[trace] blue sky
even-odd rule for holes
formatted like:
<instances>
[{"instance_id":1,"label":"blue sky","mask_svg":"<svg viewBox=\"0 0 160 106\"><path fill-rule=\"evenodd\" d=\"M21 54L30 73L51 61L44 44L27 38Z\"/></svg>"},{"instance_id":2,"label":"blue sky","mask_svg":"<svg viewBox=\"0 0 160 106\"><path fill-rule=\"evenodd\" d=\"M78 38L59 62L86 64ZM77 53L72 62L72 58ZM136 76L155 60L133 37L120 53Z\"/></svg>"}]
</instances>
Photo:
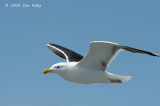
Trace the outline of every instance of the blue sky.
<instances>
[{"instance_id":1,"label":"blue sky","mask_svg":"<svg viewBox=\"0 0 160 106\"><path fill-rule=\"evenodd\" d=\"M160 104L159 100L160 96L159 88L160 90L160 58L149 56L147 55L135 54L125 51L121 52L112 63L108 71L115 74L124 75L129 75L133 76L132 81L120 84L94 84L86 85L69 82L55 74L42 74L43 70L51 66L52 64L65 61L54 54L46 47L46 43L55 43L69 48L83 55L87 54L89 47L89 42L97 40L100 41L109 41L126 45L140 49L151 51L156 53L160 53L160 19L159 4L158 0L114 0L60 0L1 0L0 3L0 43L1 53L0 57L1 61L0 74L0 105L3 106L83 106L141 106L159 106ZM14 4L12 3L41 4L42 8L18 8L4 7L5 4Z\"/></svg>"}]
</instances>

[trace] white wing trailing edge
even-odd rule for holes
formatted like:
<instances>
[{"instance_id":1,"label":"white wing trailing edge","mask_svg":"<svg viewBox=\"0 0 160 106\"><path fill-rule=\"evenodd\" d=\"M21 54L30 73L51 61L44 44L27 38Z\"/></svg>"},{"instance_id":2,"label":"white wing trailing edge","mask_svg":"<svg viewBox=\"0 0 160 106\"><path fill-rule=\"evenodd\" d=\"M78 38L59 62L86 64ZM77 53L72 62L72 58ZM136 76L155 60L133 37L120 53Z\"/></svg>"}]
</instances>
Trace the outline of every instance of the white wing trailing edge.
<instances>
[{"instance_id":1,"label":"white wing trailing edge","mask_svg":"<svg viewBox=\"0 0 160 106\"><path fill-rule=\"evenodd\" d=\"M59 56L64 59L66 59L67 62L75 62L80 61L83 57L83 56L71 50L64 47L60 46L56 44L47 44L47 47L53 52Z\"/></svg>"}]
</instances>

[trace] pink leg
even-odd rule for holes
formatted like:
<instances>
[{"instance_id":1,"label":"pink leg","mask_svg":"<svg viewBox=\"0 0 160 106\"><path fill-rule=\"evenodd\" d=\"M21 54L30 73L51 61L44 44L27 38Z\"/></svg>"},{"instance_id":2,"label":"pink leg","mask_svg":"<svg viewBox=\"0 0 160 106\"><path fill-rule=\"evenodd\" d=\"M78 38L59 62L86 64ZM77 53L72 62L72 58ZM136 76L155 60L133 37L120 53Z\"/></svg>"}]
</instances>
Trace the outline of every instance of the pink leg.
<instances>
[{"instance_id":1,"label":"pink leg","mask_svg":"<svg viewBox=\"0 0 160 106\"><path fill-rule=\"evenodd\" d=\"M111 79L111 83L122 83L122 81L118 79Z\"/></svg>"}]
</instances>

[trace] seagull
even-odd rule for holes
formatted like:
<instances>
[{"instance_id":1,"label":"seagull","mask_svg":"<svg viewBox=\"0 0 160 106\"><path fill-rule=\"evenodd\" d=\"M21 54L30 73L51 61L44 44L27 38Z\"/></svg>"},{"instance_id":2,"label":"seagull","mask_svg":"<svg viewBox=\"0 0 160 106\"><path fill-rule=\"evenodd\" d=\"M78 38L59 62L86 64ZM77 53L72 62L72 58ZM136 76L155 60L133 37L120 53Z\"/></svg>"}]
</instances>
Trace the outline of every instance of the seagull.
<instances>
[{"instance_id":1,"label":"seagull","mask_svg":"<svg viewBox=\"0 0 160 106\"><path fill-rule=\"evenodd\" d=\"M119 53L123 50L125 50L133 53L146 54L148 55L160 57L160 55L150 52L138 49L123 45L111 42L105 41L94 41L90 43L90 48L88 54L84 57L81 55L71 50L56 44L47 44L47 47L53 52L59 56L64 59L66 59L67 62L63 62L52 65L50 68L44 70L43 72L44 74L49 73L54 73L58 74L66 80L72 82L84 84L101 83L120 83L129 81L132 77L131 76L127 76L117 75L111 73L107 71L111 63Z\"/></svg>"}]
</instances>

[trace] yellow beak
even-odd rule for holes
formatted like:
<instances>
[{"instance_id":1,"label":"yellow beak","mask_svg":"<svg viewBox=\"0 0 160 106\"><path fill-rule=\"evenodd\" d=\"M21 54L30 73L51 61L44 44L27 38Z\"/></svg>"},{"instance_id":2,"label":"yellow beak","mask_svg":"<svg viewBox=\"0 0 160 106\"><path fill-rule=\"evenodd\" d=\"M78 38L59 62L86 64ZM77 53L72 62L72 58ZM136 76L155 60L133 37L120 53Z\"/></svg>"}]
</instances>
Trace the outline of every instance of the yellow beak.
<instances>
[{"instance_id":1,"label":"yellow beak","mask_svg":"<svg viewBox=\"0 0 160 106\"><path fill-rule=\"evenodd\" d=\"M48 68L49 69L46 69L42 72L45 74L49 73L47 72L52 72L54 70L52 70Z\"/></svg>"}]
</instances>

